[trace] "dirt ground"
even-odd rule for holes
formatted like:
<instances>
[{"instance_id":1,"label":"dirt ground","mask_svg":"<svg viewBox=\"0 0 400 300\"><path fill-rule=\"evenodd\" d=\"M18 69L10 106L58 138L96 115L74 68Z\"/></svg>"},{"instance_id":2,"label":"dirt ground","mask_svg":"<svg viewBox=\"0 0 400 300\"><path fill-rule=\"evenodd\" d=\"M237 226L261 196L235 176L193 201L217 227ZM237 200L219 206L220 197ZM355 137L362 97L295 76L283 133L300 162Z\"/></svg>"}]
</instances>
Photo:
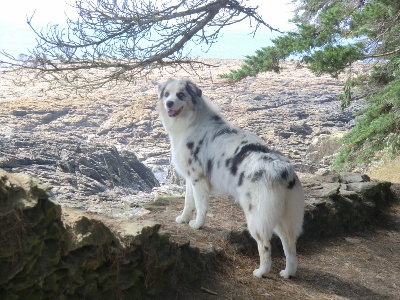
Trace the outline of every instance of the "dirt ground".
<instances>
[{"instance_id":1,"label":"dirt ground","mask_svg":"<svg viewBox=\"0 0 400 300\"><path fill-rule=\"evenodd\" d=\"M186 225L177 224L173 221L183 207L183 199L173 200L165 207L153 207L153 212L144 218L155 218L162 223L164 230L172 233L171 239L187 239L193 245L205 250L214 247L220 247L224 254L224 261L215 266L210 266L206 277L190 286L183 287L177 294L175 299L195 300L212 299L400 299L400 184L392 186L397 200L385 210L375 224L365 231L352 233L340 236L313 240L299 239L298 244L299 269L296 277L288 280L282 278L278 275L285 263L283 252L278 248L272 250L273 267L269 275L262 279L253 278L252 272L258 262L258 255L253 250L243 254L227 243L223 233L229 230L238 230L246 224L240 208L227 199L213 197L210 202L210 209L206 225L202 230L194 231Z\"/></svg>"}]
</instances>

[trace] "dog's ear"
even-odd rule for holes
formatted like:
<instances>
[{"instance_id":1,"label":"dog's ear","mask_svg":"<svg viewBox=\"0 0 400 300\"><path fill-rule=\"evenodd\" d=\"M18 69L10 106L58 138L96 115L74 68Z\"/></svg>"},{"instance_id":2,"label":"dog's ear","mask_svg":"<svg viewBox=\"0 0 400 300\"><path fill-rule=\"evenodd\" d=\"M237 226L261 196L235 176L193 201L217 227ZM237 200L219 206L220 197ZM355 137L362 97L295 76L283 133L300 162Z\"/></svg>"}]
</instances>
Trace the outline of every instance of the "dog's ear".
<instances>
[{"instance_id":1,"label":"dog's ear","mask_svg":"<svg viewBox=\"0 0 400 300\"><path fill-rule=\"evenodd\" d=\"M166 87L169 83L173 81L172 77L171 79L170 77L166 82L159 84L158 89L158 99L161 99L164 95L164 91Z\"/></svg>"},{"instance_id":2,"label":"dog's ear","mask_svg":"<svg viewBox=\"0 0 400 300\"><path fill-rule=\"evenodd\" d=\"M199 88L192 82L188 80L185 85L186 90L190 95L194 104L196 103L196 98L202 96L202 90Z\"/></svg>"}]
</instances>

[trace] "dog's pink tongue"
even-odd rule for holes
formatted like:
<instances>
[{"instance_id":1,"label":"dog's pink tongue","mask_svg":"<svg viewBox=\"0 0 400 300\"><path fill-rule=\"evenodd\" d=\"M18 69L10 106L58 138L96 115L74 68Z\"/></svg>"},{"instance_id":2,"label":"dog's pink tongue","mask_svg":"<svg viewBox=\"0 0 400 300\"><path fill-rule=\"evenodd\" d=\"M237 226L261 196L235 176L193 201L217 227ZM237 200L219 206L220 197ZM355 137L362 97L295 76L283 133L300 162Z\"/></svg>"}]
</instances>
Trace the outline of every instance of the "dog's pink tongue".
<instances>
[{"instance_id":1,"label":"dog's pink tongue","mask_svg":"<svg viewBox=\"0 0 400 300\"><path fill-rule=\"evenodd\" d=\"M183 108L182 106L180 109L176 110L169 109L167 112L169 117L174 117L178 116L181 112Z\"/></svg>"},{"instance_id":2,"label":"dog's pink tongue","mask_svg":"<svg viewBox=\"0 0 400 300\"><path fill-rule=\"evenodd\" d=\"M175 116L176 112L175 110L171 110L171 109L166 112L168 112L168 116L171 117Z\"/></svg>"}]
</instances>

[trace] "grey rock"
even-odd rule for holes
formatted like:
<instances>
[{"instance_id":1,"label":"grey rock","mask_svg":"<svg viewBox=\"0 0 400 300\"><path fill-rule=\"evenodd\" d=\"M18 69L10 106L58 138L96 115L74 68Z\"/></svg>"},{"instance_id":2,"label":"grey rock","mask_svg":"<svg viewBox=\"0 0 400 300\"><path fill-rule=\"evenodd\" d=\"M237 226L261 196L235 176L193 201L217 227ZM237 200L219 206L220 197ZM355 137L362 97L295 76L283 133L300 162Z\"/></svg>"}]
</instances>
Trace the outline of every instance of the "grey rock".
<instances>
[{"instance_id":1,"label":"grey rock","mask_svg":"<svg viewBox=\"0 0 400 300\"><path fill-rule=\"evenodd\" d=\"M365 182L369 182L370 180L369 176L365 174L353 173L341 173L340 176L340 182L347 183L356 183Z\"/></svg>"},{"instance_id":2,"label":"grey rock","mask_svg":"<svg viewBox=\"0 0 400 300\"><path fill-rule=\"evenodd\" d=\"M383 184L379 182L371 181L367 182L361 182L349 183L347 186L349 189L361 194L362 195L368 197L373 197L378 194L381 190Z\"/></svg>"},{"instance_id":3,"label":"grey rock","mask_svg":"<svg viewBox=\"0 0 400 300\"><path fill-rule=\"evenodd\" d=\"M139 191L150 193L152 188L159 185L153 173L139 161L133 152L125 150L119 151L114 147L86 141L76 136L50 135L46 136L20 133L7 140L0 140L0 149L5 153L10 153L0 158L0 167L8 171L34 174L44 181L49 182L54 186L52 197L57 199L62 203L67 195L72 195L76 203L75 207L80 207L87 200L87 196L104 194L107 198L118 201L119 196L135 194ZM118 188L118 193L114 196L104 192Z\"/></svg>"},{"instance_id":4,"label":"grey rock","mask_svg":"<svg viewBox=\"0 0 400 300\"><path fill-rule=\"evenodd\" d=\"M21 88L7 83L12 81L12 74L7 74L0 79L4 90L0 108L0 166L9 170L33 174L54 185L53 193L62 203L88 209L100 200L116 201L140 191L148 192L156 184L154 179L147 171L154 173L162 184L183 183L170 168L170 156L168 136L162 127L156 108L157 86L162 79L160 73L155 72L123 88L99 89L82 97L72 94L64 94L59 90L49 91L45 96L42 91L43 86L37 86ZM295 62L283 62L283 70L279 74L263 73L253 78L247 78L231 86L217 76L241 65L237 60L225 60L214 63L219 66L211 69L198 70L201 80L193 78L207 96L220 108L223 115L234 124L260 136L271 149L279 150L290 157L298 171L325 174L332 154L321 149L307 157L307 149L313 139L324 134L330 136L337 131L345 131L353 125L354 119L353 113L360 105L341 111L336 97L342 92L343 81L324 76L316 77L305 69L297 70ZM169 76L191 76L173 71ZM147 167L145 171L134 162L138 160ZM106 209L110 209L111 204L107 203ZM104 209L97 205L98 210Z\"/></svg>"},{"instance_id":5,"label":"grey rock","mask_svg":"<svg viewBox=\"0 0 400 300\"><path fill-rule=\"evenodd\" d=\"M309 171L314 172L320 169L327 168L330 166L332 159L342 145L336 138L329 134L321 134L313 139L311 143L308 147L306 151L304 164L308 166Z\"/></svg>"},{"instance_id":6,"label":"grey rock","mask_svg":"<svg viewBox=\"0 0 400 300\"><path fill-rule=\"evenodd\" d=\"M307 178L306 183L311 179L314 184L305 186L306 196L306 207L304 223L304 236L307 238L335 235L356 229L362 229L369 225L389 202L393 200L393 195L391 191L389 182L383 182L371 181L368 176L354 173L339 173L341 174L328 176ZM358 181L348 183L350 181Z\"/></svg>"},{"instance_id":7,"label":"grey rock","mask_svg":"<svg viewBox=\"0 0 400 300\"><path fill-rule=\"evenodd\" d=\"M319 185L315 186L311 188L312 193L311 196L314 197L327 198L332 197L338 194L339 192L340 187L340 183L332 182L334 183L322 183Z\"/></svg>"},{"instance_id":8,"label":"grey rock","mask_svg":"<svg viewBox=\"0 0 400 300\"><path fill-rule=\"evenodd\" d=\"M300 125L296 125L294 124L289 126L290 131L295 133L296 134L306 136L312 134L313 130L308 124L304 123Z\"/></svg>"}]
</instances>

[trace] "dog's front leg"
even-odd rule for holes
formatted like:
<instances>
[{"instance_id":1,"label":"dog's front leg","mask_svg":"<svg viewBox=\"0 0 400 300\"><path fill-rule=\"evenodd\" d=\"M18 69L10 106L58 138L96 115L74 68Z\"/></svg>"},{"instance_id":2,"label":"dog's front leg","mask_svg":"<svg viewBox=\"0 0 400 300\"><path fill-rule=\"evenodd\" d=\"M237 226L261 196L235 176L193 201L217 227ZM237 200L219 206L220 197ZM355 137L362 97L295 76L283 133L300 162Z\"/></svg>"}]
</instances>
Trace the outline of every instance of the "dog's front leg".
<instances>
[{"instance_id":1,"label":"dog's front leg","mask_svg":"<svg viewBox=\"0 0 400 300\"><path fill-rule=\"evenodd\" d=\"M208 208L209 196L209 186L208 182L204 179L203 179L196 182L192 185L193 190L193 194L195 202L196 212L196 219L189 222L189 224L192 228L197 229L201 228L204 225Z\"/></svg>"},{"instance_id":2,"label":"dog's front leg","mask_svg":"<svg viewBox=\"0 0 400 300\"><path fill-rule=\"evenodd\" d=\"M193 193L192 185L190 181L186 180L186 186L185 203L183 211L181 215L176 218L176 222L179 223L187 223L192 219L193 213L195 209L195 203Z\"/></svg>"}]
</instances>

